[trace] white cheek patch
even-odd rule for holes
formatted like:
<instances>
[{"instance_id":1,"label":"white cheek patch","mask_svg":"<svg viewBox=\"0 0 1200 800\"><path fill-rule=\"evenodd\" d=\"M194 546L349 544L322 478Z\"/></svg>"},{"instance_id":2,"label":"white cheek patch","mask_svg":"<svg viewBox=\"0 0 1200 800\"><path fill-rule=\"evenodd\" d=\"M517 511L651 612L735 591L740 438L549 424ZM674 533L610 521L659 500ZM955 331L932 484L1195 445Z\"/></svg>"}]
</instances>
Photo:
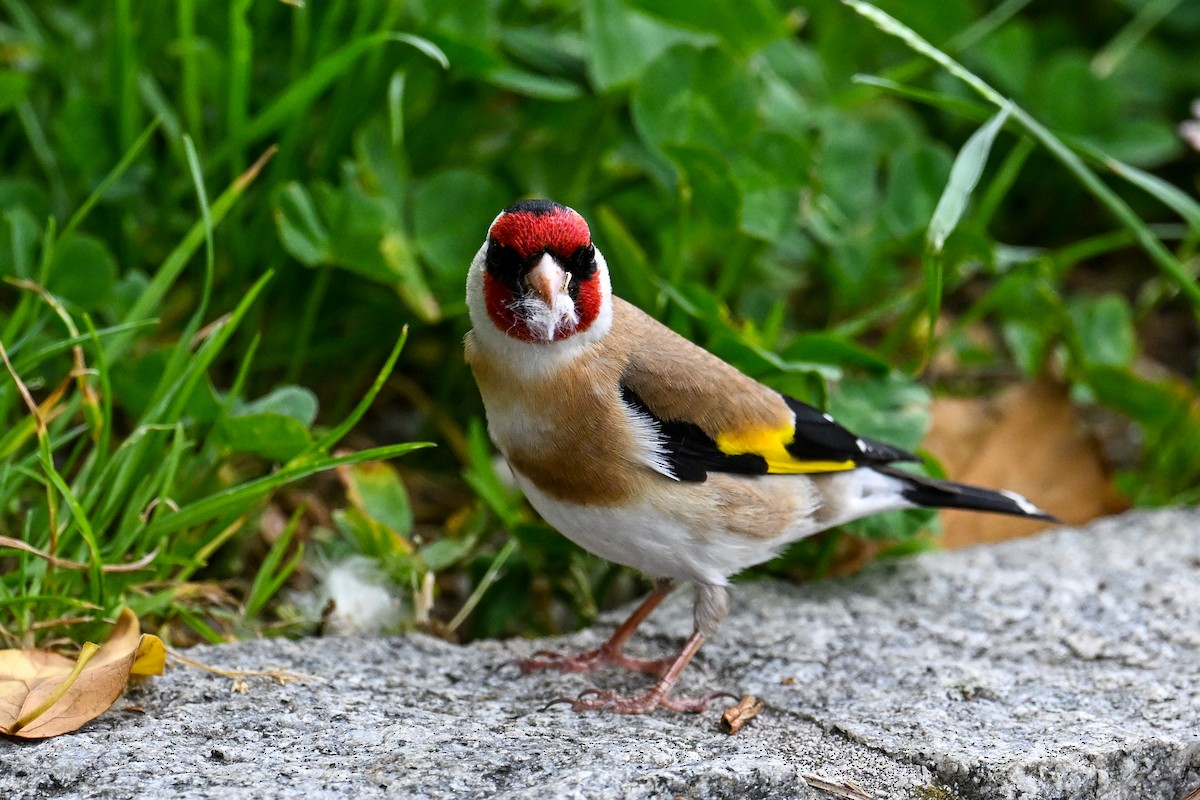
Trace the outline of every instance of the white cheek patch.
<instances>
[{"instance_id":1,"label":"white cheek patch","mask_svg":"<svg viewBox=\"0 0 1200 800\"><path fill-rule=\"evenodd\" d=\"M562 329L572 329L578 324L579 318L574 302L565 291L556 295L552 306L547 305L538 295L525 295L515 299L509 307L514 315L522 320L531 333L548 342L554 340L556 332Z\"/></svg>"}]
</instances>

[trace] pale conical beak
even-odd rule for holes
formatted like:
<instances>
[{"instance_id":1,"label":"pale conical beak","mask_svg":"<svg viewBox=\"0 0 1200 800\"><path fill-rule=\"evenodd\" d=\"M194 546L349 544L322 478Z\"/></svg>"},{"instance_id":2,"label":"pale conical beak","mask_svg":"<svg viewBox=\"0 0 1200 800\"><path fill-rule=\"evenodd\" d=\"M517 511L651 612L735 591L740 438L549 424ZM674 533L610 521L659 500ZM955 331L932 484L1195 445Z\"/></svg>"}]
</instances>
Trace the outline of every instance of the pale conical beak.
<instances>
[{"instance_id":1,"label":"pale conical beak","mask_svg":"<svg viewBox=\"0 0 1200 800\"><path fill-rule=\"evenodd\" d=\"M574 302L567 291L570 277L550 254L543 254L540 260L526 275L524 282L529 292L515 304L514 309L524 320L528 329L541 341L550 342L561 336L569 336L578 320Z\"/></svg>"},{"instance_id":2,"label":"pale conical beak","mask_svg":"<svg viewBox=\"0 0 1200 800\"><path fill-rule=\"evenodd\" d=\"M555 309L558 296L563 293L567 278L566 274L551 255L546 253L532 270L527 274L526 281L527 285L538 294L548 308Z\"/></svg>"}]
</instances>

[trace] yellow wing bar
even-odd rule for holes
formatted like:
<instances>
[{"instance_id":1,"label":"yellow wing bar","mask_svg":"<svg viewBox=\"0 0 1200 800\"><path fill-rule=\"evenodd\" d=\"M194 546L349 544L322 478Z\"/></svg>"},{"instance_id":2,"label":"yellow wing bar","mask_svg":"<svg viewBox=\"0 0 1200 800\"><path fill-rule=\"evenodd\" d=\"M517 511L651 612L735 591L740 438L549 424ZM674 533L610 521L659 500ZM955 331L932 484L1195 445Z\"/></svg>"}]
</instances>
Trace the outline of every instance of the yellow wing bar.
<instances>
[{"instance_id":1,"label":"yellow wing bar","mask_svg":"<svg viewBox=\"0 0 1200 800\"><path fill-rule=\"evenodd\" d=\"M852 460L835 461L831 460L799 460L789 453L786 448L795 438L795 426L789 425L775 429L757 429L717 435L716 442L719 449L727 455L755 454L761 456L767 462L768 472L776 474L798 474L843 471L853 469L858 465Z\"/></svg>"}]
</instances>

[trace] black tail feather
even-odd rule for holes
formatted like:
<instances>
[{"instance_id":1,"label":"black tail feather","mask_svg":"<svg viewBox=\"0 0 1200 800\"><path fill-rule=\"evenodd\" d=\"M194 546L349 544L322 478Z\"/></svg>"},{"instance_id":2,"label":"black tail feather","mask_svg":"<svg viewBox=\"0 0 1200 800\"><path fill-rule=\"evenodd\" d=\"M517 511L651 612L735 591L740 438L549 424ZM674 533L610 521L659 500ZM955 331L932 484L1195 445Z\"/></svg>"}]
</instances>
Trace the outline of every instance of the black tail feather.
<instances>
[{"instance_id":1,"label":"black tail feather","mask_svg":"<svg viewBox=\"0 0 1200 800\"><path fill-rule=\"evenodd\" d=\"M1012 492L991 490L945 480L934 479L886 466L874 466L876 471L900 480L904 485L900 493L905 499L921 507L962 509L1010 515L1056 522L1062 521L1040 509L1024 497Z\"/></svg>"}]
</instances>

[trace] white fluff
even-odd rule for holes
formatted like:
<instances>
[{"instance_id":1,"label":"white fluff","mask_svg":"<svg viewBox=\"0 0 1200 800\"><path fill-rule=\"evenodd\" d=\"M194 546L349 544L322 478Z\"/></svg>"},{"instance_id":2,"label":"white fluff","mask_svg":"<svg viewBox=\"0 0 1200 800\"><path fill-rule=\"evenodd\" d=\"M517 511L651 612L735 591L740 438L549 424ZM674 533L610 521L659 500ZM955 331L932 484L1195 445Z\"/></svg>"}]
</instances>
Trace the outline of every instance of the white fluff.
<instances>
[{"instance_id":1,"label":"white fluff","mask_svg":"<svg viewBox=\"0 0 1200 800\"><path fill-rule=\"evenodd\" d=\"M321 617L325 632L330 635L374 635L397 627L401 620L401 601L390 589L389 582L373 559L356 555L335 564L318 562L314 567L314 573L320 582L317 589L299 604L314 616Z\"/></svg>"},{"instance_id":2,"label":"white fluff","mask_svg":"<svg viewBox=\"0 0 1200 800\"><path fill-rule=\"evenodd\" d=\"M568 294L560 293L555 296L553 307L547 306L540 297L533 295L524 295L514 300L510 307L514 315L524 320L528 328L545 342L553 342L557 329L572 326L578 323L578 316L574 302Z\"/></svg>"}]
</instances>

